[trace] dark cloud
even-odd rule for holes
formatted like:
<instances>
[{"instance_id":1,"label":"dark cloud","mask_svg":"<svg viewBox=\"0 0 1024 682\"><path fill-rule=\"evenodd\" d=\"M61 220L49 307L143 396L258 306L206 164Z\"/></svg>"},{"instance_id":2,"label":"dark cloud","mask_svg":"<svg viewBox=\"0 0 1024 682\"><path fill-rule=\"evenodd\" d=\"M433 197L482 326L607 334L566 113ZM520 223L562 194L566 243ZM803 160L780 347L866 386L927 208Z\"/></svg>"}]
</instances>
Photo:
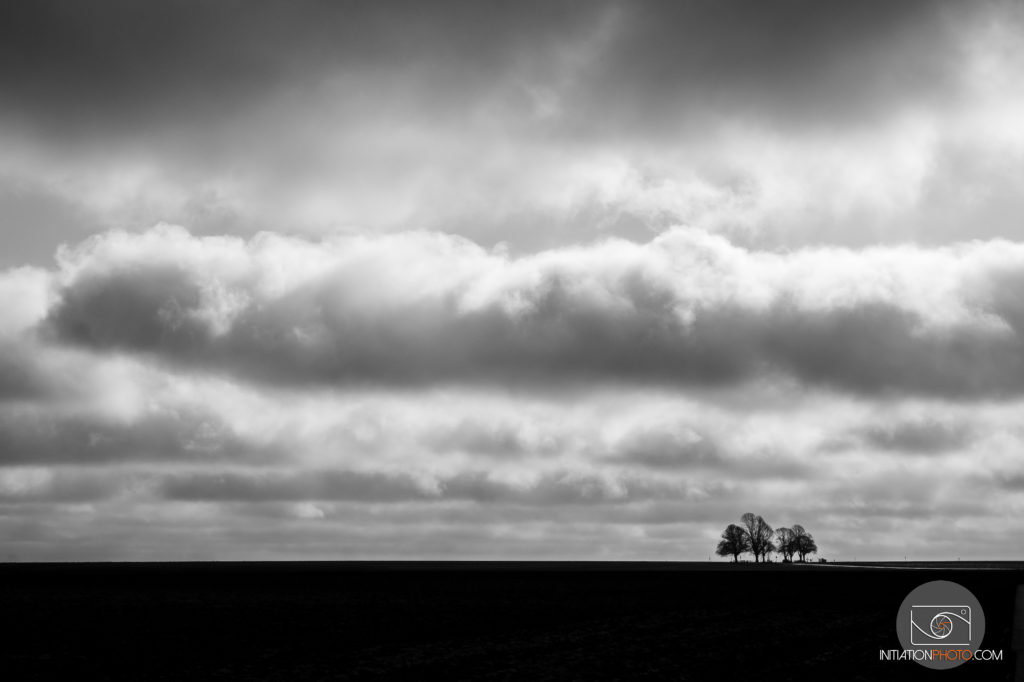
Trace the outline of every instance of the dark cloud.
<instances>
[{"instance_id":1,"label":"dark cloud","mask_svg":"<svg viewBox=\"0 0 1024 682\"><path fill-rule=\"evenodd\" d=\"M316 101L316 88L327 76L371 73L383 92L380 107L389 103L388 90L408 89L426 108L420 113L429 115L430 103L446 101L452 110L466 103L458 99L459 90L483 89L515 55L573 35L579 23L600 10L597 4L580 5L571 13L571 3L525 3L489 8L460 0L429 8L407 1L381 3L357 0L335 3L313 0L285 3L204 2L177 0L149 7L121 0L106 0L88 8L62 0L4 5L0 17L0 81L7 96L7 116L15 115L51 134L70 135L85 143L84 134L159 136L169 128L179 130L225 123L257 103L287 90Z\"/></svg>"},{"instance_id":2,"label":"dark cloud","mask_svg":"<svg viewBox=\"0 0 1024 682\"><path fill-rule=\"evenodd\" d=\"M1016 492L1020 491L1024 491L1024 473L1018 474L1004 474L997 477L999 485L1004 489Z\"/></svg>"},{"instance_id":3,"label":"dark cloud","mask_svg":"<svg viewBox=\"0 0 1024 682\"><path fill-rule=\"evenodd\" d=\"M907 519L926 520L967 518L988 516L991 512L987 505L981 502L933 500L929 503L912 503L884 500L874 500L867 504L858 505L840 504L823 506L820 512L820 517L828 517L836 519L852 518L865 519L883 518L895 524Z\"/></svg>"},{"instance_id":4,"label":"dark cloud","mask_svg":"<svg viewBox=\"0 0 1024 682\"><path fill-rule=\"evenodd\" d=\"M539 475L524 484L514 484L497 478L485 472L469 471L438 479L434 482L421 482L409 474L344 470L305 470L296 472L202 472L172 476L161 483L162 494L169 499L208 501L332 501L399 502L431 500L440 501L470 501L485 504L512 504L534 506L588 505L625 503L658 499L688 499L694 494L683 484L629 477L611 481L591 474L581 474L567 471Z\"/></svg>"},{"instance_id":5,"label":"dark cloud","mask_svg":"<svg viewBox=\"0 0 1024 682\"><path fill-rule=\"evenodd\" d=\"M754 373L762 356L755 352L760 341L773 332L785 339L785 330L774 327L771 316L748 315L744 310L701 312L689 330L674 318L670 293L625 282L628 309L611 312L573 295L570 284L555 272L529 293L530 312L511 316L496 305L462 315L446 300L390 309L334 311L324 305L330 289L304 291L243 310L226 334L215 334L201 315L200 286L191 272L141 268L91 276L65 289L47 324L58 340L95 349L118 349L150 353L188 364L227 369L268 382L413 384L451 381L490 382L507 379L533 381L602 379L711 384L740 381ZM883 333L903 339L909 319L902 330L877 329L869 324L854 330L863 334ZM843 348L822 349L834 363ZM857 378L856 367L836 369Z\"/></svg>"},{"instance_id":6,"label":"dark cloud","mask_svg":"<svg viewBox=\"0 0 1024 682\"><path fill-rule=\"evenodd\" d=\"M900 422L893 424L867 427L855 433L867 447L889 450L919 453L942 452L961 449L971 444L978 435L970 425L962 423L951 423L939 420L922 419L914 421Z\"/></svg>"},{"instance_id":7,"label":"dark cloud","mask_svg":"<svg viewBox=\"0 0 1024 682\"><path fill-rule=\"evenodd\" d=\"M217 507L224 513L220 523L197 534L194 522L185 527L178 523L126 515L100 524L91 524L87 534L73 524L73 515L52 513L46 518L29 521L5 518L5 508L0 504L0 530L8 541L3 555L6 560L182 560L338 559L405 559L450 560L454 557L473 559L591 559L598 557L620 560L679 556L679 538L655 553L658 544L634 535L635 543L624 552L613 550L624 535L616 526L582 520L564 524L535 521L529 524L543 533L508 532L497 518L474 522L441 520L408 513L400 506L388 508L400 514L383 520L379 511L350 506L335 518L296 519L293 506L273 504L260 505L234 504ZM597 507L586 507L580 512L594 512Z\"/></svg>"},{"instance_id":8,"label":"dark cloud","mask_svg":"<svg viewBox=\"0 0 1024 682\"><path fill-rule=\"evenodd\" d=\"M931 554L931 536L950 533L946 518L979 529L993 522L992 509L984 500L951 502L935 484L943 478L925 476L916 487L895 479L888 488L869 485L852 487L839 481L819 492L782 490L765 498L755 482L670 482L664 478L599 478L589 473L556 472L538 475L514 484L477 470L434 480L439 486L422 486L402 472L299 469L198 471L163 474L151 471L137 482L133 473L112 478L120 483L120 493L99 489L89 494L87 482L61 502L47 499L48 492L73 484L72 475L63 484L37 473L38 481L15 480L0 471L0 530L8 541L8 557L83 559L254 558L339 557L471 558L485 554L497 557L652 559L705 556L724 524L752 506L775 526L801 523L815 534L823 553L833 559L837 553L885 558L896 552L940 558L958 550L965 556L984 554L985 542L944 543ZM906 542L920 532L927 535L929 542Z\"/></svg>"},{"instance_id":9,"label":"dark cloud","mask_svg":"<svg viewBox=\"0 0 1024 682\"><path fill-rule=\"evenodd\" d=\"M0 403L12 400L26 400L38 398L53 394L53 382L45 376L36 363L37 355L29 352L20 344L0 339Z\"/></svg>"},{"instance_id":10,"label":"dark cloud","mask_svg":"<svg viewBox=\"0 0 1024 682\"><path fill-rule=\"evenodd\" d=\"M987 235L1013 234L1015 158L995 166L985 136L1004 149L1001 126L980 123L963 159L946 157L967 105L977 101L979 28L991 17L1018 28L1021 19L1009 3L883 2L828 4L791 0L772 2L520 2L494 7L458 0L424 6L414 2L210 3L176 0L153 7L115 0L89 5L53 0L0 7L0 88L5 94L0 134L11 146L2 181L25 191L0 191L0 222L20 232L7 258L44 262L54 241L109 227L136 229L163 220L185 223L200 233L252 234L264 228L319 234L340 229L391 231L420 227L460 232L486 245L502 243L527 252L610 234L637 240L681 222L740 232L758 243L789 246L808 241L850 243L935 236L934 221L945 223L941 234L962 236L984 211ZM978 202L948 186L988 191L1000 182L1001 203ZM902 125L907 112L922 113L920 124ZM1014 74L1012 56L993 60ZM925 192L937 193L942 201L914 201ZM835 181L821 182L819 163ZM922 177L935 158L942 167Z\"/></svg>"},{"instance_id":11,"label":"dark cloud","mask_svg":"<svg viewBox=\"0 0 1024 682\"><path fill-rule=\"evenodd\" d=\"M512 456L530 454L555 453L561 447L560 439L554 435L548 435L539 439L533 439L525 431L525 425L505 422L490 423L477 419L467 418L448 428L441 428L424 436L425 443L438 452L464 452L472 454L500 456Z\"/></svg>"},{"instance_id":12,"label":"dark cloud","mask_svg":"<svg viewBox=\"0 0 1024 682\"><path fill-rule=\"evenodd\" d=\"M15 503L25 505L37 503L64 504L87 503L108 500L132 486L132 476L112 475L108 472L98 473L94 471L68 470L47 470L37 469L11 474L12 470L6 469L0 479L0 505Z\"/></svg>"},{"instance_id":13,"label":"dark cloud","mask_svg":"<svg viewBox=\"0 0 1024 682\"><path fill-rule=\"evenodd\" d=\"M809 384L816 384L868 394L905 391L949 397L1006 396L1019 393L1024 387L1024 357L1019 352L1021 338L993 333L970 324L934 333L922 333L925 323L921 316L894 303L870 303L859 306L809 315L793 306L782 304L773 309L770 322L755 330L764 346L766 358Z\"/></svg>"},{"instance_id":14,"label":"dark cloud","mask_svg":"<svg viewBox=\"0 0 1024 682\"><path fill-rule=\"evenodd\" d=\"M674 471L699 471L704 475L733 480L778 478L793 481L806 481L814 477L814 473L807 464L791 456L761 449L747 453L731 452L721 446L711 437L688 428L663 424L632 429L603 452L590 453L608 461L636 468L667 472Z\"/></svg>"},{"instance_id":15,"label":"dark cloud","mask_svg":"<svg viewBox=\"0 0 1024 682\"><path fill-rule=\"evenodd\" d=\"M683 494L655 499L599 504L592 503L524 504L521 500L489 498L487 502L472 504L438 504L434 501L420 501L388 506L386 512L395 524L417 524L428 518L434 522L464 527L482 524L542 524L570 529L586 526L611 528L631 525L656 526L699 526L731 517L742 502L735 493L718 484L709 483L693 489L701 494ZM375 511L362 505L340 501L315 504L328 519L370 522ZM295 515L295 505L258 503L237 510L241 514Z\"/></svg>"},{"instance_id":16,"label":"dark cloud","mask_svg":"<svg viewBox=\"0 0 1024 682\"><path fill-rule=\"evenodd\" d=\"M566 89L572 132L610 125L666 123L698 105L757 114L766 104L791 116L844 117L922 96L946 85L956 74L958 18L951 3L874 1L835 6L801 0L774 2L526 2L496 7L456 0L424 6L414 2L323 2L261 3L174 1L153 6L110 0L85 8L76 2L60 0L5 5L0 19L0 74L9 113L58 131L158 134L164 126L203 125L231 119L252 104L287 90L316 102L316 86L331 75L374 74L381 110L402 90L420 116L457 115L491 93L495 83L517 78L542 84L563 74L563 47L604 29L608 33L591 63L575 68Z\"/></svg>"},{"instance_id":17,"label":"dark cloud","mask_svg":"<svg viewBox=\"0 0 1024 682\"><path fill-rule=\"evenodd\" d=\"M615 504L657 499L686 498L687 486L669 482L627 477L612 482L590 474L579 474L568 472L545 474L529 485L521 487L498 481L484 473L466 472L441 481L440 488L445 497L456 499L467 499L482 503L508 503L546 506Z\"/></svg>"},{"instance_id":18,"label":"dark cloud","mask_svg":"<svg viewBox=\"0 0 1024 682\"><path fill-rule=\"evenodd\" d=\"M132 461L186 461L193 462L216 461L263 462L279 453L275 448L246 440L235 433L232 428L216 417L192 408L176 410L163 409L132 419L121 419L88 413L78 414L62 414L57 410L40 410L11 408L0 412L0 465L46 465L62 463L84 465Z\"/></svg>"},{"instance_id":19,"label":"dark cloud","mask_svg":"<svg viewBox=\"0 0 1024 682\"><path fill-rule=\"evenodd\" d=\"M65 289L61 306L67 313L59 324L60 336L76 339L90 347L119 347L145 350L165 347L175 353L207 345L212 341L212 335L202 321L191 317L201 306L200 285L193 275L181 268L141 265L112 271L101 276L83 278L82 287Z\"/></svg>"},{"instance_id":20,"label":"dark cloud","mask_svg":"<svg viewBox=\"0 0 1024 682\"><path fill-rule=\"evenodd\" d=\"M831 127L874 123L906 104L933 105L958 88L958 61L962 59L960 37L967 14L952 3L917 1L898 3L875 1L834 5L803 0L752 3L741 0L718 2L645 2L624 4L622 27L592 70L583 70L593 81L584 80L574 123L607 125L649 136L652 124L667 132L710 123L718 114L768 122L777 127L820 125ZM587 108L601 112L599 117L587 114Z\"/></svg>"},{"instance_id":21,"label":"dark cloud","mask_svg":"<svg viewBox=\"0 0 1024 682\"><path fill-rule=\"evenodd\" d=\"M426 499L432 497L431 492L409 475L374 472L344 471L303 471L299 472L237 472L181 474L169 478L162 483L162 494L169 499L211 501L279 501L344 500L374 502L390 502Z\"/></svg>"},{"instance_id":22,"label":"dark cloud","mask_svg":"<svg viewBox=\"0 0 1024 682\"><path fill-rule=\"evenodd\" d=\"M719 468L725 466L717 445L709 439L688 429L677 429L661 427L636 428L616 443L607 459L628 464L657 469L687 469L700 467Z\"/></svg>"}]
</instances>

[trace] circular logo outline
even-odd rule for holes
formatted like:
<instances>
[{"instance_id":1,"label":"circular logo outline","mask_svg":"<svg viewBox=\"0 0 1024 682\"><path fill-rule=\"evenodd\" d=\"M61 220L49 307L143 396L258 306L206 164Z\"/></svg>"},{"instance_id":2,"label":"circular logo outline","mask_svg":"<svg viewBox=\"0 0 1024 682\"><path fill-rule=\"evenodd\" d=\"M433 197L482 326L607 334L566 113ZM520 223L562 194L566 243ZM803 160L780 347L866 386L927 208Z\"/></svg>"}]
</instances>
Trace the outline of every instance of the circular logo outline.
<instances>
[{"instance_id":1,"label":"circular logo outline","mask_svg":"<svg viewBox=\"0 0 1024 682\"><path fill-rule=\"evenodd\" d=\"M914 657L915 662L930 669L948 669L957 667L967 661L980 646L985 633L985 615L980 603L971 591L954 581L937 580L925 583L912 590L903 601L899 608L896 621L897 635L904 650L917 650L931 652L929 656Z\"/></svg>"}]
</instances>

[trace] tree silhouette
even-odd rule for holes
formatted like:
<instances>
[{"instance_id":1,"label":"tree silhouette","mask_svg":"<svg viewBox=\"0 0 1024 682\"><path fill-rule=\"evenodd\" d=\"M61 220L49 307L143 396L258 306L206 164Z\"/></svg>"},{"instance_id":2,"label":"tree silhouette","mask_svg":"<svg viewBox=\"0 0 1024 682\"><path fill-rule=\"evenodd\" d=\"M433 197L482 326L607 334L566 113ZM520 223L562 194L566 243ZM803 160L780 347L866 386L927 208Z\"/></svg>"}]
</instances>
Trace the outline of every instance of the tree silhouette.
<instances>
[{"instance_id":1,"label":"tree silhouette","mask_svg":"<svg viewBox=\"0 0 1024 682\"><path fill-rule=\"evenodd\" d=\"M750 552L754 555L755 563L764 562L770 553L777 551L787 560L791 561L796 554L801 562L806 561L807 555L817 553L818 549L812 535L799 524L794 524L792 528L782 527L775 530L759 515L744 513L741 518L742 525L730 524L723 532L715 553L721 556L733 556L736 563L740 554Z\"/></svg>"},{"instance_id":2,"label":"tree silhouette","mask_svg":"<svg viewBox=\"0 0 1024 682\"><path fill-rule=\"evenodd\" d=\"M794 534L793 545L795 551L800 557L800 561L805 561L808 554L817 553L818 549L812 535L805 530L802 526L797 524L791 528Z\"/></svg>"},{"instance_id":3,"label":"tree silhouette","mask_svg":"<svg viewBox=\"0 0 1024 682\"><path fill-rule=\"evenodd\" d=\"M752 513L745 513L741 518L747 535L751 553L753 553L755 558L755 562L759 562L768 552L775 548L772 543L773 530L769 524L759 515L755 515Z\"/></svg>"},{"instance_id":4,"label":"tree silhouette","mask_svg":"<svg viewBox=\"0 0 1024 682\"><path fill-rule=\"evenodd\" d=\"M796 548L794 540L795 536L794 532L791 528L784 527L776 529L775 533L777 542L777 551L781 553L785 559L791 561L793 556L796 552Z\"/></svg>"},{"instance_id":5,"label":"tree silhouette","mask_svg":"<svg viewBox=\"0 0 1024 682\"><path fill-rule=\"evenodd\" d=\"M777 548L771 538L772 534L769 532L769 539L765 543L762 549L762 562L768 561L769 553L775 552Z\"/></svg>"},{"instance_id":6,"label":"tree silhouette","mask_svg":"<svg viewBox=\"0 0 1024 682\"><path fill-rule=\"evenodd\" d=\"M722 532L721 539L717 547L716 552L719 556L733 556L734 562L738 562L738 556L743 553L750 550L750 544L746 531L735 524L731 524Z\"/></svg>"}]
</instances>

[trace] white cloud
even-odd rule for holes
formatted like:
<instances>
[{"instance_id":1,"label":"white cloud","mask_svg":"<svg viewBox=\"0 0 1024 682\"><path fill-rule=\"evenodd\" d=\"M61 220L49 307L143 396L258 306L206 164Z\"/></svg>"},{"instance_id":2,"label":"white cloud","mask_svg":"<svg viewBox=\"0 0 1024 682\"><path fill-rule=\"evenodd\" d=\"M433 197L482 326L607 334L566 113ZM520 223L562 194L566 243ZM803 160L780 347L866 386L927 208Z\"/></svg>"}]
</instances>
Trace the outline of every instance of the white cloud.
<instances>
[{"instance_id":1,"label":"white cloud","mask_svg":"<svg viewBox=\"0 0 1024 682\"><path fill-rule=\"evenodd\" d=\"M1024 313L1012 292L1024 273L1024 246L1008 241L971 242L939 247L806 248L784 253L745 249L706 232L676 228L643 245L615 240L512 258L457 237L423 232L310 241L264 233L249 241L225 237L193 237L182 229L164 225L141 234L108 233L60 253L59 296L41 329L64 342L90 349L131 351L264 382L336 385L525 382L539 385L596 380L687 385L730 384L771 376L865 393L884 391L965 396L1018 394L1024 387L1024 368L1017 351Z\"/></svg>"},{"instance_id":2,"label":"white cloud","mask_svg":"<svg viewBox=\"0 0 1024 682\"><path fill-rule=\"evenodd\" d=\"M0 317L0 342L34 327L42 320L53 301L53 292L51 273L41 268L29 267L21 267L0 271L0 298L3 302L3 313Z\"/></svg>"}]
</instances>

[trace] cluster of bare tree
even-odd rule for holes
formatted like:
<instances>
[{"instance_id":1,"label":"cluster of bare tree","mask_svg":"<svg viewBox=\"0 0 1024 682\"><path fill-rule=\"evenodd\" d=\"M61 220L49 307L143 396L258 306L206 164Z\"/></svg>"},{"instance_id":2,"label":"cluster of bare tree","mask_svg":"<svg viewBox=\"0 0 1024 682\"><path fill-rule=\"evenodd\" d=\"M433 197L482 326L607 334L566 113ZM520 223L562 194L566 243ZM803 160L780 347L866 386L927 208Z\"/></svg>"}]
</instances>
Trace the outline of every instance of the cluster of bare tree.
<instances>
[{"instance_id":1,"label":"cluster of bare tree","mask_svg":"<svg viewBox=\"0 0 1024 682\"><path fill-rule=\"evenodd\" d=\"M723 532L715 553L721 556L732 556L737 563L740 555L748 552L754 555L755 562L765 561L771 552L776 552L782 555L785 561L792 561L794 556L799 556L799 561L805 561L807 556L817 552L817 546L812 536L800 525L795 525L790 528L773 529L760 515L745 513L741 518L742 525L730 524Z\"/></svg>"}]
</instances>

